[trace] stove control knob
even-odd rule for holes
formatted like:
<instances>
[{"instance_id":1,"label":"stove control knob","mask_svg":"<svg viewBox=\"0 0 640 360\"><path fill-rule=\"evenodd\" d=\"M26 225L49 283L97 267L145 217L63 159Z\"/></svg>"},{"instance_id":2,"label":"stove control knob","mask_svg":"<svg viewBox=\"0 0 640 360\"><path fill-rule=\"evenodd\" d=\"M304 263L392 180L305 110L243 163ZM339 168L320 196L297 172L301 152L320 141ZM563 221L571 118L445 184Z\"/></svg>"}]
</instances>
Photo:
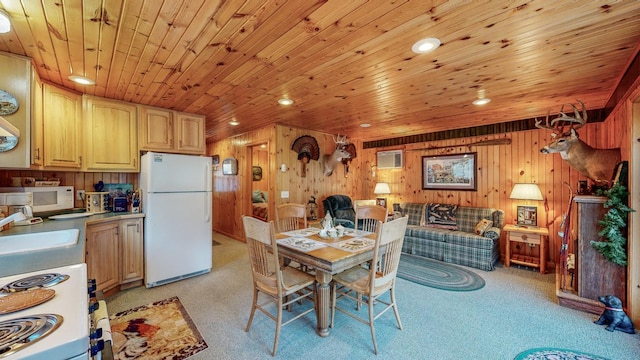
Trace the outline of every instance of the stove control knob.
<instances>
[{"instance_id":1,"label":"stove control knob","mask_svg":"<svg viewBox=\"0 0 640 360\"><path fill-rule=\"evenodd\" d=\"M95 293L97 288L96 281L95 279L92 279L88 280L88 292L90 296L91 297L95 297Z\"/></svg>"},{"instance_id":2,"label":"stove control knob","mask_svg":"<svg viewBox=\"0 0 640 360\"><path fill-rule=\"evenodd\" d=\"M102 337L103 333L103 329L102 328L98 328L93 331L92 331L90 335L90 339L98 339Z\"/></svg>"},{"instance_id":3,"label":"stove control knob","mask_svg":"<svg viewBox=\"0 0 640 360\"><path fill-rule=\"evenodd\" d=\"M99 308L99 302L95 301L91 301L93 302L90 302L88 312L89 310L89 314L91 314L96 310Z\"/></svg>"},{"instance_id":4,"label":"stove control knob","mask_svg":"<svg viewBox=\"0 0 640 360\"><path fill-rule=\"evenodd\" d=\"M95 356L99 353L104 349L104 340L100 339L95 344L91 345L91 350L90 348L91 354L91 356Z\"/></svg>"}]
</instances>

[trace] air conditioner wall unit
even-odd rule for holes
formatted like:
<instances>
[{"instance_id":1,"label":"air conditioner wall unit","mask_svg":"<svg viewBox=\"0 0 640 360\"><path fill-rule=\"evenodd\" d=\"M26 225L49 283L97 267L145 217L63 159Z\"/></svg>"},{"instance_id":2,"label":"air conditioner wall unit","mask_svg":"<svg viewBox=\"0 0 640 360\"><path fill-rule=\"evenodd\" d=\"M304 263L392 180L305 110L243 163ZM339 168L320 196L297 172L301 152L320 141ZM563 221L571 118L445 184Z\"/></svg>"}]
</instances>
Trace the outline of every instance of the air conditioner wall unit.
<instances>
[{"instance_id":1,"label":"air conditioner wall unit","mask_svg":"<svg viewBox=\"0 0 640 360\"><path fill-rule=\"evenodd\" d=\"M377 152L377 169L386 169L403 168L403 150L391 150L389 151L385 151Z\"/></svg>"}]
</instances>

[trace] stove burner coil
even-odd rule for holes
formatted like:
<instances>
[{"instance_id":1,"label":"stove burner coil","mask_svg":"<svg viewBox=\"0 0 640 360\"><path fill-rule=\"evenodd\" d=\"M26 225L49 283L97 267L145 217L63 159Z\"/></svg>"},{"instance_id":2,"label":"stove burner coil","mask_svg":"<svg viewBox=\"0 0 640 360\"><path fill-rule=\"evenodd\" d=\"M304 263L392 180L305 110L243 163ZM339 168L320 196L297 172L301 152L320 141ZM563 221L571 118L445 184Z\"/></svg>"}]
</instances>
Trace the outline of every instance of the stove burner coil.
<instances>
[{"instance_id":1,"label":"stove burner coil","mask_svg":"<svg viewBox=\"0 0 640 360\"><path fill-rule=\"evenodd\" d=\"M0 289L0 293L8 293L28 290L28 289L36 287L50 287L60 283L68 279L70 275L65 275L57 273L47 273L43 274L39 274L16 280L6 285Z\"/></svg>"},{"instance_id":2,"label":"stove burner coil","mask_svg":"<svg viewBox=\"0 0 640 360\"><path fill-rule=\"evenodd\" d=\"M47 336L59 327L62 323L64 317L54 314L41 314L39 315L31 315L3 321L0 321L0 359L7 357Z\"/></svg>"}]
</instances>

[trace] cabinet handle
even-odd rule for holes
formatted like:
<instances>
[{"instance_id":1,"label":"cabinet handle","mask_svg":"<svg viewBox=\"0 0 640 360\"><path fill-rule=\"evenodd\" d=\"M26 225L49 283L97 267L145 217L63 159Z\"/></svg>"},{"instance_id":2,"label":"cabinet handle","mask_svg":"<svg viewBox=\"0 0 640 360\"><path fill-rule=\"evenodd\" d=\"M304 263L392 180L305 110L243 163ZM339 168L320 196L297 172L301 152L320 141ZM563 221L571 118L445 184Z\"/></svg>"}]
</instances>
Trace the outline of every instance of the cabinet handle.
<instances>
[{"instance_id":1,"label":"cabinet handle","mask_svg":"<svg viewBox=\"0 0 640 360\"><path fill-rule=\"evenodd\" d=\"M38 160L40 160L40 148L36 148L36 157L34 157Z\"/></svg>"},{"instance_id":2,"label":"cabinet handle","mask_svg":"<svg viewBox=\"0 0 640 360\"><path fill-rule=\"evenodd\" d=\"M139 233L140 233L140 224L138 224L140 223L136 224L136 232Z\"/></svg>"},{"instance_id":3,"label":"cabinet handle","mask_svg":"<svg viewBox=\"0 0 640 360\"><path fill-rule=\"evenodd\" d=\"M526 241L528 237L526 236L528 235L524 234L521 236L522 239Z\"/></svg>"}]
</instances>

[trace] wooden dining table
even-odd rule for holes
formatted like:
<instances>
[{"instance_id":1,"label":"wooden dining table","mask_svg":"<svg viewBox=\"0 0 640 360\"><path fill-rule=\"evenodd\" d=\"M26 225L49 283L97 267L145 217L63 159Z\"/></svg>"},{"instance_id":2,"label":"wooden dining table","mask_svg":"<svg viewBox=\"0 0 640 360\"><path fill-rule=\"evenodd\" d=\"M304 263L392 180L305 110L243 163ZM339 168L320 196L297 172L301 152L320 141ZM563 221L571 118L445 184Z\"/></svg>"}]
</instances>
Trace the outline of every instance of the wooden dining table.
<instances>
[{"instance_id":1,"label":"wooden dining table","mask_svg":"<svg viewBox=\"0 0 640 360\"><path fill-rule=\"evenodd\" d=\"M315 227L276 234L279 255L290 259L314 269L317 283L317 306L316 310L317 320L317 334L323 337L329 336L329 322L331 289L330 284L332 280L332 276L359 264L372 260L373 256L373 243L376 237L375 233L358 231L359 237L354 234L355 230L347 230L347 234L350 232L354 235L345 235L339 238L321 237ZM293 246L283 245L282 241L293 239L307 239L328 245L323 247L309 250L297 248ZM348 250L343 250L340 246L344 244L357 243L362 240L371 245L359 249L355 246L347 246Z\"/></svg>"}]
</instances>

